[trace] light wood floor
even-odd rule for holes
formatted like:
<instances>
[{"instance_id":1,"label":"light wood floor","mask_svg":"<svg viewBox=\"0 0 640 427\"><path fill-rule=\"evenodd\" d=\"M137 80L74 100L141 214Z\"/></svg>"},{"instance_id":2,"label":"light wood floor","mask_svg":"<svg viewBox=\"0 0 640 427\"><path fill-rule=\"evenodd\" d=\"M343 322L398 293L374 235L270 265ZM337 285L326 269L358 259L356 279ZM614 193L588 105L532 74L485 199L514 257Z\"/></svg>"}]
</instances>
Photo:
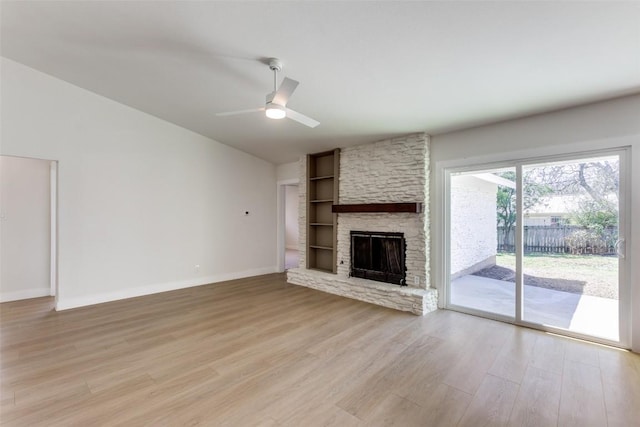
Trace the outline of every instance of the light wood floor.
<instances>
[{"instance_id":1,"label":"light wood floor","mask_svg":"<svg viewBox=\"0 0 640 427\"><path fill-rule=\"evenodd\" d=\"M143 297L63 312L53 312L51 298L46 298L1 304L1 373L0 424L24 426L139 426L227 425L232 426L314 426L318 425L479 426L519 425L538 426L633 426L640 421L640 355L552 336L536 331L444 310L419 317L286 284L283 275L275 274Z\"/></svg>"}]
</instances>

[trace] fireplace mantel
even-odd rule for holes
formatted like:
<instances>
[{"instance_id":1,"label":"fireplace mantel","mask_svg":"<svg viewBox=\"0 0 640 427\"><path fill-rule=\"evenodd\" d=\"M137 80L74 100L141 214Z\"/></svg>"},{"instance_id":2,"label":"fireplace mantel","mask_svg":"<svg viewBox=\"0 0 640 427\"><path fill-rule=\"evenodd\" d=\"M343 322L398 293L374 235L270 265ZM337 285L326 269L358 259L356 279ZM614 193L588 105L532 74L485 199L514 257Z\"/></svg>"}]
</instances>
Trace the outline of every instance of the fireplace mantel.
<instances>
[{"instance_id":1,"label":"fireplace mantel","mask_svg":"<svg viewBox=\"0 0 640 427\"><path fill-rule=\"evenodd\" d=\"M413 203L380 203L358 204L337 204L332 205L332 212L335 213L421 213L422 211L423 204L419 202Z\"/></svg>"}]
</instances>

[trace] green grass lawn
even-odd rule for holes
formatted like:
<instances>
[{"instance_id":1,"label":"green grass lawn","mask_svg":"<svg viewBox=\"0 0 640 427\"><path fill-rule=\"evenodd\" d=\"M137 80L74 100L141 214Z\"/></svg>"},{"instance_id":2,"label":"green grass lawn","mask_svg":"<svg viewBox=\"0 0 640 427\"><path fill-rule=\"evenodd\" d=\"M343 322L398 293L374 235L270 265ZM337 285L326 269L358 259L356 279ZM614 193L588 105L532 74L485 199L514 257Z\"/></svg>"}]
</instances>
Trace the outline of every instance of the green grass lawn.
<instances>
[{"instance_id":1,"label":"green grass lawn","mask_svg":"<svg viewBox=\"0 0 640 427\"><path fill-rule=\"evenodd\" d=\"M554 254L546 254L534 253L524 255L523 266L525 277L525 284L529 284L562 290L609 298L618 298L618 259L614 256L584 255ZM515 254L499 253L495 262L499 266L515 270Z\"/></svg>"}]
</instances>

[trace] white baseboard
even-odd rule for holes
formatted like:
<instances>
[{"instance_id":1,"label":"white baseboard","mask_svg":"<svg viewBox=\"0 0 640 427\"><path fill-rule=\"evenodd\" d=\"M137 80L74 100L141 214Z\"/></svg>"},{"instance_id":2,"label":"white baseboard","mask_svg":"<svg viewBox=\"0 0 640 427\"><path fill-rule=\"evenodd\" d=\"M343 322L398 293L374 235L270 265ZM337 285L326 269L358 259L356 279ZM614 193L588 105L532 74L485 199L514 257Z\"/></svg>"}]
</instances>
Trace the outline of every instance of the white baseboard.
<instances>
[{"instance_id":1,"label":"white baseboard","mask_svg":"<svg viewBox=\"0 0 640 427\"><path fill-rule=\"evenodd\" d=\"M273 273L277 273L277 266L268 267L203 277L181 281L171 282L149 285L126 289L118 291L79 297L64 298L63 295L59 295L56 307L57 311L65 310L119 300L186 288L205 285L220 282Z\"/></svg>"},{"instance_id":2,"label":"white baseboard","mask_svg":"<svg viewBox=\"0 0 640 427\"><path fill-rule=\"evenodd\" d=\"M0 293L0 302L7 302L26 299L42 297L51 296L51 291L50 286L46 288L41 288L21 290L20 291L4 292Z\"/></svg>"}]
</instances>

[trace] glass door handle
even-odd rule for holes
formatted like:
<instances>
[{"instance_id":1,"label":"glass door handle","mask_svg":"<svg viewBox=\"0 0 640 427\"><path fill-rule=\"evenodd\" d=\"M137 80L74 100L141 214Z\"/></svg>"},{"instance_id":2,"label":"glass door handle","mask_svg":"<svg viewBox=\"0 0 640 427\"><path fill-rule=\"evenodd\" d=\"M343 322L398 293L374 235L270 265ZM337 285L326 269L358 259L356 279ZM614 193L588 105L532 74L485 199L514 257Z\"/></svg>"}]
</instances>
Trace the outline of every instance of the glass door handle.
<instances>
[{"instance_id":1,"label":"glass door handle","mask_svg":"<svg viewBox=\"0 0 640 427\"><path fill-rule=\"evenodd\" d=\"M625 257L625 240L626 239L622 238L616 241L615 245L616 253L619 258L624 259Z\"/></svg>"}]
</instances>

